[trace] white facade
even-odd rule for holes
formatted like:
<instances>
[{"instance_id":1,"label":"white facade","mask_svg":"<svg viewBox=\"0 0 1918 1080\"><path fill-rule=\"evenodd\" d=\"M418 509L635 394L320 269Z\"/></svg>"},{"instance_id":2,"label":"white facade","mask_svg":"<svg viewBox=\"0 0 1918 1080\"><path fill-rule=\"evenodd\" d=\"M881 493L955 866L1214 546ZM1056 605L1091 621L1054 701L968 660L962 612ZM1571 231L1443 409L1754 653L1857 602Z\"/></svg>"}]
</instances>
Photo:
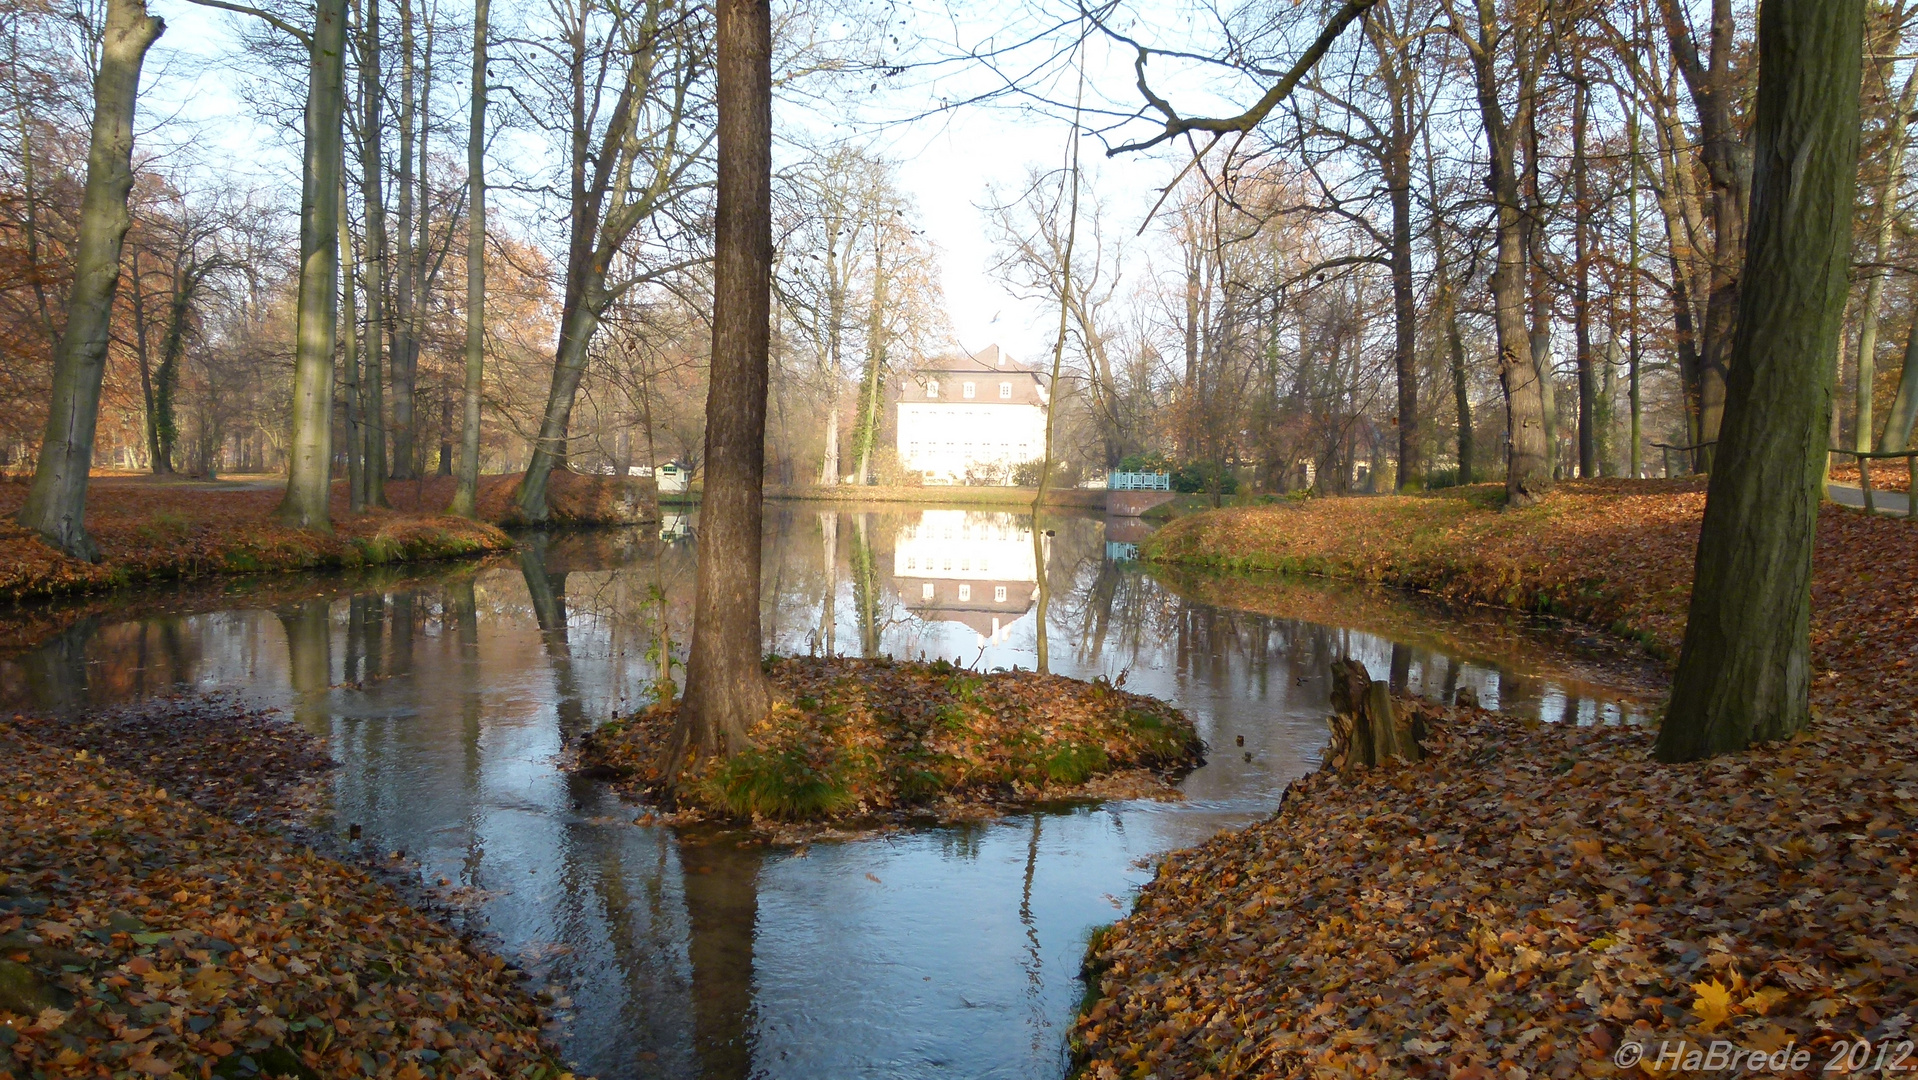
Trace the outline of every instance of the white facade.
<instances>
[{"instance_id":1,"label":"white facade","mask_svg":"<svg viewBox=\"0 0 1918 1080\"><path fill-rule=\"evenodd\" d=\"M1029 611L1036 597L1037 569L1029 520L1004 513L933 510L922 512L919 523L903 527L895 537L893 577L898 594L909 610L930 621L961 622L976 631L980 645L1004 643L1013 625Z\"/></svg>"},{"instance_id":2,"label":"white facade","mask_svg":"<svg viewBox=\"0 0 1918 1080\"><path fill-rule=\"evenodd\" d=\"M970 476L1009 483L1013 467L1043 458L1048 397L1038 375L1012 362L994 345L975 355L949 358L925 364L902 384L898 403L897 450L903 468L934 482L959 482Z\"/></svg>"}]
</instances>

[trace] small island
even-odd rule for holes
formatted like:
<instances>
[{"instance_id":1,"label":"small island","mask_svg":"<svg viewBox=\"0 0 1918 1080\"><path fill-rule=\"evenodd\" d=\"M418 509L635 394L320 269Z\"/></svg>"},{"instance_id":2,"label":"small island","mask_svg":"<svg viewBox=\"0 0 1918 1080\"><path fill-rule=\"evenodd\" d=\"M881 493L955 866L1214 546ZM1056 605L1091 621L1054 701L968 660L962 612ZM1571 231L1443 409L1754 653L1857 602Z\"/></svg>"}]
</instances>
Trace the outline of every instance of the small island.
<instances>
[{"instance_id":1,"label":"small island","mask_svg":"<svg viewBox=\"0 0 1918 1080\"><path fill-rule=\"evenodd\" d=\"M768 823L852 821L912 817L971 818L1006 806L1115 797L1178 797L1172 781L1202 762L1204 744L1183 712L1156 699L1124 691L1102 677L1089 682L1030 671L975 671L952 663L835 657L776 658L767 665L776 705L752 732L753 748L680 777L676 793L661 759L673 732L678 703L665 702L603 726L583 740L580 765L609 777L639 800L687 815Z\"/></svg>"}]
</instances>

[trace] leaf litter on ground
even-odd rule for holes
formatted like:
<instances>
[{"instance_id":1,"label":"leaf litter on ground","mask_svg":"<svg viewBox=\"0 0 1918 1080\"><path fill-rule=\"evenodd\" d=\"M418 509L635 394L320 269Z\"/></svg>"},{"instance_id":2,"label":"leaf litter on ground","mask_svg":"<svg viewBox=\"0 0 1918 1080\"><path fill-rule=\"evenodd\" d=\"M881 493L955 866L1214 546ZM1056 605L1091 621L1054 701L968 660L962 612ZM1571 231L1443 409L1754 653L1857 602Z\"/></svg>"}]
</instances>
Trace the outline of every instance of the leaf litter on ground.
<instances>
[{"instance_id":1,"label":"leaf litter on ground","mask_svg":"<svg viewBox=\"0 0 1918 1080\"><path fill-rule=\"evenodd\" d=\"M1659 1048L1723 1040L1746 1051L1813 1050L1805 1074L1818 1073L1840 1039L1899 1047L1918 1018L1918 684L1918 527L1828 506L1821 512L1813 591L1814 723L1794 739L1686 766L1653 762L1650 727L1552 725L1455 706L1425 761L1343 777L1323 771L1294 782L1273 818L1164 859L1130 916L1095 937L1086 965L1097 995L1071 1036L1088 1077L1585 1076L1683 1071L1684 1058L1658 1063ZM1501 514L1483 488L1412 499L1326 499L1295 507L1228 511L1177 521L1151 543L1157 557L1201 565L1273 568L1416 587L1462 602L1551 611L1633 638L1669 660L1681 638L1703 492L1697 481L1566 483L1540 507ZM1627 1042L1649 1049L1636 1065L1618 1050Z\"/></svg>"}]
</instances>

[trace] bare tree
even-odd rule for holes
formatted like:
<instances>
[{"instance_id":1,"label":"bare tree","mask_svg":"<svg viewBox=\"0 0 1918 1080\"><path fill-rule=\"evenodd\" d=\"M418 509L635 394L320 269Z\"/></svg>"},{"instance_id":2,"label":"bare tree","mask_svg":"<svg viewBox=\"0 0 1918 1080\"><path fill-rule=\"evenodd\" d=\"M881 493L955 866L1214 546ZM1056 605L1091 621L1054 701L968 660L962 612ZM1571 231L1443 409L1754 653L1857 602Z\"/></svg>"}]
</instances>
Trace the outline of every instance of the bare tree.
<instances>
[{"instance_id":1,"label":"bare tree","mask_svg":"<svg viewBox=\"0 0 1918 1080\"><path fill-rule=\"evenodd\" d=\"M769 0L718 0L718 172L713 339L695 617L685 690L668 767L673 777L689 752L700 758L738 753L749 745L749 730L770 708L770 692L761 666L760 581L766 399L769 357L772 253L771 222L771 22Z\"/></svg>"},{"instance_id":2,"label":"bare tree","mask_svg":"<svg viewBox=\"0 0 1918 1080\"><path fill-rule=\"evenodd\" d=\"M74 557L95 562L100 552L84 528L85 506L113 306L121 269L122 245L131 222L127 201L134 181L132 165L133 127L140 73L148 49L164 30L164 22L148 14L144 0L109 0L94 81L94 114L72 289L65 324L55 347L53 385L45 437L31 488L18 520L55 547Z\"/></svg>"},{"instance_id":3,"label":"bare tree","mask_svg":"<svg viewBox=\"0 0 1918 1080\"><path fill-rule=\"evenodd\" d=\"M1865 0L1762 0L1759 13L1759 73L1753 144L1751 227L1722 428L1701 531L1686 635L1655 754L1665 762L1692 760L1791 735L1809 723L1811 568L1832 392L1830 358L1837 343L1845 302L1859 149L1860 79Z\"/></svg>"}]
</instances>

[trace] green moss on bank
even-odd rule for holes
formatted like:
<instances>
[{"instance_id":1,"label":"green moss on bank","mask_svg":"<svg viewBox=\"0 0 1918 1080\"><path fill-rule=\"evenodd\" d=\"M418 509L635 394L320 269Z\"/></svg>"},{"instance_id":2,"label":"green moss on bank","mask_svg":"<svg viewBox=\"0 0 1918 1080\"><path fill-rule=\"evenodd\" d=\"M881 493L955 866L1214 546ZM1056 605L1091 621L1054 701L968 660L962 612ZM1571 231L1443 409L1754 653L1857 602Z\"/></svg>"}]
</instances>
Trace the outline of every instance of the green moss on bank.
<instances>
[{"instance_id":1,"label":"green moss on bank","mask_svg":"<svg viewBox=\"0 0 1918 1080\"><path fill-rule=\"evenodd\" d=\"M1165 792L1164 777L1197 764L1204 749L1189 719L1167 704L1108 685L1028 672L977 673L951 664L843 658L792 658L768 666L777 704L751 734L753 748L680 778L680 808L728 818L779 821L820 821L899 813L938 813L968 802L1028 802L1104 795L1088 788L1124 773L1141 781L1132 793ZM582 764L609 771L644 798L663 800L668 776L661 757L671 737L677 707L668 703L609 724L590 734L581 751Z\"/></svg>"}]
</instances>

